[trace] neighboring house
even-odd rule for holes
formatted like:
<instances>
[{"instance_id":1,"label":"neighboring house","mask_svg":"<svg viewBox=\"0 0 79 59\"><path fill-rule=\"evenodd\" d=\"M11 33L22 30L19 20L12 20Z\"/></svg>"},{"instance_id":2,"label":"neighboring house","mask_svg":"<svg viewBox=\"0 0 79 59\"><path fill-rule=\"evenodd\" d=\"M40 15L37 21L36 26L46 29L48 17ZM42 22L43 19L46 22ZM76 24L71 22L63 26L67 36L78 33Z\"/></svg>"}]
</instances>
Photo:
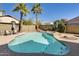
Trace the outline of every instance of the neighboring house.
<instances>
[{"instance_id":1,"label":"neighboring house","mask_svg":"<svg viewBox=\"0 0 79 59\"><path fill-rule=\"evenodd\" d=\"M18 26L19 22L18 19L15 18L9 15L4 15L0 16L0 32L5 32L3 31L7 30L11 31L12 26L12 22L15 22L16 26L16 30L18 30Z\"/></svg>"},{"instance_id":2,"label":"neighboring house","mask_svg":"<svg viewBox=\"0 0 79 59\"><path fill-rule=\"evenodd\" d=\"M68 21L67 20L66 32L73 33L79 33L79 16L77 17L72 19Z\"/></svg>"}]
</instances>

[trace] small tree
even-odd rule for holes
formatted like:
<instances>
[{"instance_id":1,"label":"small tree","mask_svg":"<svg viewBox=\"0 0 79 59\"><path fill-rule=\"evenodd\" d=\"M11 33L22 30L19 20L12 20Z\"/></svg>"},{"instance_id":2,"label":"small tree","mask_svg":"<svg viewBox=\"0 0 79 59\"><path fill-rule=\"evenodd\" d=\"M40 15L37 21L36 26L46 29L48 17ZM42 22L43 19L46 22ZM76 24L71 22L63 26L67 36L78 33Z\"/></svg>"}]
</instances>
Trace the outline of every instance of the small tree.
<instances>
[{"instance_id":1,"label":"small tree","mask_svg":"<svg viewBox=\"0 0 79 59\"><path fill-rule=\"evenodd\" d=\"M66 30L65 21L61 19L62 20L58 20L54 22L54 29L59 32L65 32Z\"/></svg>"}]
</instances>

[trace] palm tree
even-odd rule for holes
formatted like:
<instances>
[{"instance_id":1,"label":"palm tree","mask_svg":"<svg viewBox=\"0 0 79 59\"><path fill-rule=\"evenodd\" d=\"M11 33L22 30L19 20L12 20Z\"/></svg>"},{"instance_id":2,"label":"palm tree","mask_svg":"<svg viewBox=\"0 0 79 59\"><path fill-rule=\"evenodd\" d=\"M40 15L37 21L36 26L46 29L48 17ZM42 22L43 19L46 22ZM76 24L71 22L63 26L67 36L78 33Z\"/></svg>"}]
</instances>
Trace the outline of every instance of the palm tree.
<instances>
[{"instance_id":1,"label":"palm tree","mask_svg":"<svg viewBox=\"0 0 79 59\"><path fill-rule=\"evenodd\" d=\"M16 6L13 10L14 12L17 11L15 12L20 12L20 19L19 24L19 28L18 32L20 32L21 31L22 23L23 16L26 16L27 13L29 13L29 11L27 7L26 8L26 4L22 3L18 3L20 4L16 4Z\"/></svg>"},{"instance_id":2,"label":"palm tree","mask_svg":"<svg viewBox=\"0 0 79 59\"><path fill-rule=\"evenodd\" d=\"M38 14L41 14L42 10L42 9L39 3L38 3L34 4L34 5L31 11L36 15L36 31L38 28L38 23L37 25L38 21Z\"/></svg>"}]
</instances>

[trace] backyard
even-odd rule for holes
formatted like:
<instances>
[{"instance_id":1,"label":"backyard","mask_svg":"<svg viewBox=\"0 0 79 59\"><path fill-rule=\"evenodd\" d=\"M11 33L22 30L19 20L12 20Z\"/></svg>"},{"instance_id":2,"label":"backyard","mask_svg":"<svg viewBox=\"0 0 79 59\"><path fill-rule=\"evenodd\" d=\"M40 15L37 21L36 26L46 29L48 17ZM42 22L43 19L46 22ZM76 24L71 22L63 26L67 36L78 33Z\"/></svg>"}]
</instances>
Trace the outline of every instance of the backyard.
<instances>
[{"instance_id":1,"label":"backyard","mask_svg":"<svg viewBox=\"0 0 79 59\"><path fill-rule=\"evenodd\" d=\"M65 7L64 6L60 4L39 4L41 3L31 4L19 3L17 4L3 4L1 5L5 8L0 10L0 56L79 56L79 29L78 31L79 25L79 17L71 18L69 20L64 18L63 17L60 12L58 9L54 10L54 9L50 7L50 8L47 6L51 6L52 5L54 7L55 6L59 8L58 6L62 6L63 8L60 8L60 10L64 8ZM53 15L53 13L58 16L61 15L61 16L61 20L60 17L56 17ZM5 7L6 5L10 7L10 8L8 9L12 11L7 11L9 10ZM67 13L63 13L64 17L66 16L65 14ZM65 3L66 8L70 8L66 5ZM75 6L72 4L68 4L70 7L70 5ZM58 11L59 13L60 14L54 13ZM49 8L49 11L46 9ZM52 17L55 17L53 21L53 18ZM72 7L72 9L76 9L74 8ZM46 5L47 7L45 7ZM49 18L48 16L49 14ZM50 12L51 11L53 12ZM48 20L49 19L51 20Z\"/></svg>"}]
</instances>

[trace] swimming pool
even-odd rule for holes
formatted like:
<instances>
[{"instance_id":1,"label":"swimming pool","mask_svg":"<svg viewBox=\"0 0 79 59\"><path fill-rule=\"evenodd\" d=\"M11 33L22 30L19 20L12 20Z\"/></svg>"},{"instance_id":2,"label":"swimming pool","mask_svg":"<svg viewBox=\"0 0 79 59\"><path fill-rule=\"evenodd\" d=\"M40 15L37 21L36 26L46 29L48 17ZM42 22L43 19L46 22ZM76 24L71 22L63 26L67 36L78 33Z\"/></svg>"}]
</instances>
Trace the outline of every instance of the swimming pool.
<instances>
[{"instance_id":1,"label":"swimming pool","mask_svg":"<svg viewBox=\"0 0 79 59\"><path fill-rule=\"evenodd\" d=\"M69 52L69 48L66 44L62 43L59 41L53 36L45 32L41 33L42 32L31 32L15 37L14 40L11 41L8 45L9 49L15 52L20 53L43 53L55 55L65 55Z\"/></svg>"}]
</instances>

